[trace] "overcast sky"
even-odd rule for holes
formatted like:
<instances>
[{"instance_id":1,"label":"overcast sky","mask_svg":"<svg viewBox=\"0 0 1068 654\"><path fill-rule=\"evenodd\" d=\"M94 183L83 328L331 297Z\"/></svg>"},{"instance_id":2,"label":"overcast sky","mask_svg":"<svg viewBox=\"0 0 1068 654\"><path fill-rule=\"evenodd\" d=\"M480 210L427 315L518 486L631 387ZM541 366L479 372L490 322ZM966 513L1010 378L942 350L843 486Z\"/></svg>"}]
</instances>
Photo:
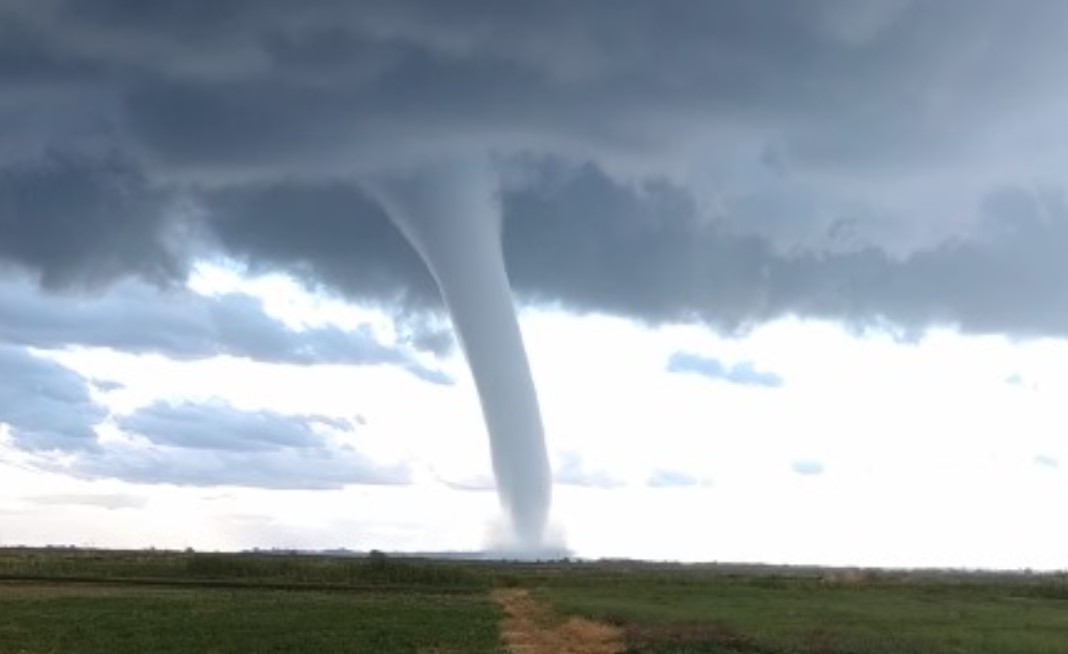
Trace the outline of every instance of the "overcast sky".
<instances>
[{"instance_id":1,"label":"overcast sky","mask_svg":"<svg viewBox=\"0 0 1068 654\"><path fill-rule=\"evenodd\" d=\"M0 0L0 544L72 543L127 547L477 549L493 543L499 518L479 400L430 274L369 189L376 178L425 165L487 161L504 221L503 246L544 416L555 483L552 537L580 555L843 564L1068 568L1068 527L1057 517L1068 495L1068 121L1066 4L1057 0L811 0L729 0L361 1L191 0L176 2Z\"/></svg>"}]
</instances>

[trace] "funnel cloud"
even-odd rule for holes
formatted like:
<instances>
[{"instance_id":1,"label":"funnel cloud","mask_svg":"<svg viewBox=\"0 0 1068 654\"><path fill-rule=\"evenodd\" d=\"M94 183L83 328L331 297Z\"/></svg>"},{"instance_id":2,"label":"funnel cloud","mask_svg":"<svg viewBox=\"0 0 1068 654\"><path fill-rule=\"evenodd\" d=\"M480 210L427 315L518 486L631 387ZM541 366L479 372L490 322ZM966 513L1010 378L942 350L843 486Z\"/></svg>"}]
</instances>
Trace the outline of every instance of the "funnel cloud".
<instances>
[{"instance_id":1,"label":"funnel cloud","mask_svg":"<svg viewBox=\"0 0 1068 654\"><path fill-rule=\"evenodd\" d=\"M489 171L475 163L450 163L421 167L414 172L378 178L369 185L372 194L380 199L390 217L422 257L438 285L475 380L490 441L492 461L500 500L509 518L518 548L536 552L542 544L550 504L551 478L539 406L515 312L502 252L500 207Z\"/></svg>"}]
</instances>

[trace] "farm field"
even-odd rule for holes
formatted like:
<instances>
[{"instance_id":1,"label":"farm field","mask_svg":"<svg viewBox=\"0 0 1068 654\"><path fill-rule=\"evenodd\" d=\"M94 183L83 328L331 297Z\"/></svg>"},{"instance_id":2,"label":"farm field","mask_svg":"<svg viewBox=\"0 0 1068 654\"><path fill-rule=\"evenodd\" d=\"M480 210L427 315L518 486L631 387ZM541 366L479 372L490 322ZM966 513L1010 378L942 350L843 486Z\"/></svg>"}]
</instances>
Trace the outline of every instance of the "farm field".
<instances>
[{"instance_id":1,"label":"farm field","mask_svg":"<svg viewBox=\"0 0 1068 654\"><path fill-rule=\"evenodd\" d=\"M825 581L817 578L741 577L701 583L681 578L672 579L637 575L627 578L601 578L599 582L560 580L535 592L562 613L582 615L596 621L622 625L629 651L655 653L710 652L769 654L929 654L958 652L973 654L1062 654L1068 651L1068 605L1063 586L1030 585L1017 581L938 580L922 579Z\"/></svg>"},{"instance_id":2,"label":"farm field","mask_svg":"<svg viewBox=\"0 0 1068 654\"><path fill-rule=\"evenodd\" d=\"M256 652L363 652L383 654L520 653L607 654L611 652L670 654L701 652L732 654L919 654L964 653L1063 654L1068 651L1068 578L1064 575L986 574L855 571L713 565L688 566L626 562L544 563L428 561L383 556L361 557L0 549L0 654Z\"/></svg>"},{"instance_id":3,"label":"farm field","mask_svg":"<svg viewBox=\"0 0 1068 654\"><path fill-rule=\"evenodd\" d=\"M221 654L256 652L463 652L486 653L499 652L496 608L484 597L468 595L372 591L348 592L152 588L140 586L37 584L7 584L0 592L0 652L64 652L124 654L213 652Z\"/></svg>"}]
</instances>

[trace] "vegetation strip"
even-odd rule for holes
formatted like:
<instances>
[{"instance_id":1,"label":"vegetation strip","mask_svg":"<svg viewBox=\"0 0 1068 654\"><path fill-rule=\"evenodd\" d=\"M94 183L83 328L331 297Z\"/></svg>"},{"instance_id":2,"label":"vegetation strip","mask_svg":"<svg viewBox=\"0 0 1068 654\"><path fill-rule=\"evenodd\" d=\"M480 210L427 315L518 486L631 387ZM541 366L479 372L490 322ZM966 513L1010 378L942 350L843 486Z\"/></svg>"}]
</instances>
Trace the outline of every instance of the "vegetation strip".
<instances>
[{"instance_id":1,"label":"vegetation strip","mask_svg":"<svg viewBox=\"0 0 1068 654\"><path fill-rule=\"evenodd\" d=\"M438 595L472 595L482 593L482 589L470 587L444 586L417 584L383 584L367 583L357 584L243 580L217 579L138 578L130 577L0 575L0 584L11 584L64 585L71 584L129 586L145 586L212 589L304 591L315 592L331 591L346 592L407 593L413 592Z\"/></svg>"}]
</instances>

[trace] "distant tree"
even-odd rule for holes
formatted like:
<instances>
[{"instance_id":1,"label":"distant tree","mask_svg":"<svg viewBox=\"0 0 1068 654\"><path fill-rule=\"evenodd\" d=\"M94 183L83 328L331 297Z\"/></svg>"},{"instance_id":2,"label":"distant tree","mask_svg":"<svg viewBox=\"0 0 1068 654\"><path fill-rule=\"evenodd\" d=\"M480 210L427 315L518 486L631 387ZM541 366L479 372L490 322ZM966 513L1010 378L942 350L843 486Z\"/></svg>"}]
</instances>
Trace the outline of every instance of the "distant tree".
<instances>
[{"instance_id":1,"label":"distant tree","mask_svg":"<svg viewBox=\"0 0 1068 654\"><path fill-rule=\"evenodd\" d=\"M368 560L372 567L379 568L386 568L389 564L389 557L383 552L377 549L373 549L368 552Z\"/></svg>"}]
</instances>

